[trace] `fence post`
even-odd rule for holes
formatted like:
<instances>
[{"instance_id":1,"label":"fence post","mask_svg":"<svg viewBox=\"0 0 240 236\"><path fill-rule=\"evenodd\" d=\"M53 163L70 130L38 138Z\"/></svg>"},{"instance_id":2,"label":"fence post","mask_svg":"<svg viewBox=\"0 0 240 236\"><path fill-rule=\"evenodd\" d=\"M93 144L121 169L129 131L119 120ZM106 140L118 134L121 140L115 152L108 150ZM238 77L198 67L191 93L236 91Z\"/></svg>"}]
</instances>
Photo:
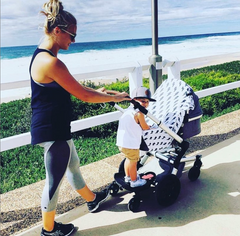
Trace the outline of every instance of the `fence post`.
<instances>
[{"instance_id":1,"label":"fence post","mask_svg":"<svg viewBox=\"0 0 240 236\"><path fill-rule=\"evenodd\" d=\"M138 87L141 87L143 84L142 77L143 79L142 72L142 67L137 61L137 64L133 71L129 73L129 95L131 96L133 90Z\"/></svg>"},{"instance_id":2,"label":"fence post","mask_svg":"<svg viewBox=\"0 0 240 236\"><path fill-rule=\"evenodd\" d=\"M178 61L174 61L172 65L168 67L168 79L174 79L172 78L176 79L180 79L180 62Z\"/></svg>"}]
</instances>

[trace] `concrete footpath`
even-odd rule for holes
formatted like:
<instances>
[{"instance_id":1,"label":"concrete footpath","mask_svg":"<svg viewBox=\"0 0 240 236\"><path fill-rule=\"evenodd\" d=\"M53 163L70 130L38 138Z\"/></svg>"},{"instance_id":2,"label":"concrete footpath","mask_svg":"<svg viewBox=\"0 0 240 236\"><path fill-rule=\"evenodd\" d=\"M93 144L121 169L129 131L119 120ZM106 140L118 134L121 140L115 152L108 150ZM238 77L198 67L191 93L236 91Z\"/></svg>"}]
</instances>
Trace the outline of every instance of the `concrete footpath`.
<instances>
[{"instance_id":1,"label":"concrete footpath","mask_svg":"<svg viewBox=\"0 0 240 236\"><path fill-rule=\"evenodd\" d=\"M240 228L239 224L240 220L240 134L208 148L201 152L203 165L201 170L201 174L198 180L194 182L189 181L187 175L187 171L193 164L189 164L185 168L186 171L181 178L181 191L178 199L171 207L160 207L157 202L154 194L149 194L141 204L138 212L134 213L128 210L127 205L133 194L125 191L120 191L116 196L112 197L100 206L99 212L89 214L86 204L72 210L63 215L58 216L57 221L65 223L70 222L76 226L76 231L71 235L78 236L108 236L113 235L130 236L143 236L147 235L156 236L170 236L174 235L183 236L202 236L206 235L213 236L240 236ZM18 235L19 236L39 236L42 225L38 225Z\"/></svg>"}]
</instances>

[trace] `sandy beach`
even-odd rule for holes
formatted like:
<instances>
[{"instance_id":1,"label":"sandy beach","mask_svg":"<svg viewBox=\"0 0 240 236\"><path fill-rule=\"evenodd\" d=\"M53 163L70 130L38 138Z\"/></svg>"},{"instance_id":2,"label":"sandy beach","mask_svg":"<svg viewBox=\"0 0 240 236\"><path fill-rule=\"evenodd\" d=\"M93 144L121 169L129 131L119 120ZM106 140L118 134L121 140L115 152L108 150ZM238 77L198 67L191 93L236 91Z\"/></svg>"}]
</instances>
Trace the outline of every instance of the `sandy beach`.
<instances>
[{"instance_id":1,"label":"sandy beach","mask_svg":"<svg viewBox=\"0 0 240 236\"><path fill-rule=\"evenodd\" d=\"M76 79L81 82L87 81L91 81L97 84L105 84L115 82L117 79L120 80L124 78L128 78L128 72L129 68L134 66L133 62L119 64L112 64L95 66L94 69L95 72L90 72L93 71L92 67L86 68L77 74L73 74ZM199 68L207 66L220 64L233 61L240 60L240 52L235 52L237 53L221 54L222 55L208 56L195 58L183 60L180 60L181 70L187 70L195 68ZM1 103L5 103L10 101L27 98L31 96L30 80L24 80L20 81L16 81L7 83L1 83ZM143 70L143 77L148 77L149 75L148 70ZM139 62L140 65L147 65L148 63L147 58L146 61ZM163 74L167 74L167 68L163 68Z\"/></svg>"}]
</instances>

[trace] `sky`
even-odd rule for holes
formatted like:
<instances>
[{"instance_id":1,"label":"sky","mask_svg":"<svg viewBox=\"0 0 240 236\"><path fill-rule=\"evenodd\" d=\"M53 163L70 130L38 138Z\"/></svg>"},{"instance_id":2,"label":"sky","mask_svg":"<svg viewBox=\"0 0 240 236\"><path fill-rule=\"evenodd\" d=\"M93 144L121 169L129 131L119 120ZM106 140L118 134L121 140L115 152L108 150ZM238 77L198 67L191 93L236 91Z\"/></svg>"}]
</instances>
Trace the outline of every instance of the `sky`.
<instances>
[{"instance_id":1,"label":"sky","mask_svg":"<svg viewBox=\"0 0 240 236\"><path fill-rule=\"evenodd\" d=\"M151 23L152 0L120 0L116 1L108 0L62 0L64 9L72 13L76 18L78 22L78 26L76 42L87 42L117 40L127 39L152 38ZM158 0L158 37L169 36L186 35L240 31L240 7L239 0L230 0L226 1L220 0ZM43 25L45 17L39 14L46 0L1 0L1 47L12 46L33 45L37 45L43 36Z\"/></svg>"}]
</instances>

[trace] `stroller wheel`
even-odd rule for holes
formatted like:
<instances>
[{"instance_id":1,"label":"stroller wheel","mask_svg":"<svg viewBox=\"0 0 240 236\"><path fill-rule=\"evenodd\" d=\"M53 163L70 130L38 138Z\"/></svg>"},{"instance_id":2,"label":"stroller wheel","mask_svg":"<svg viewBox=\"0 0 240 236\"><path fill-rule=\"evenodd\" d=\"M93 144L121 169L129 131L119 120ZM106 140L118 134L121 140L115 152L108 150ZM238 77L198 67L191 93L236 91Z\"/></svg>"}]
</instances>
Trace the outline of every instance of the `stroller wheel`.
<instances>
[{"instance_id":1,"label":"stroller wheel","mask_svg":"<svg viewBox=\"0 0 240 236\"><path fill-rule=\"evenodd\" d=\"M200 169L197 167L193 166L189 171L188 173L188 177L190 181L196 181L200 175Z\"/></svg>"},{"instance_id":2,"label":"stroller wheel","mask_svg":"<svg viewBox=\"0 0 240 236\"><path fill-rule=\"evenodd\" d=\"M115 195L117 194L120 188L118 184L114 182L109 186L109 189L108 189L110 193L110 195L114 196Z\"/></svg>"},{"instance_id":3,"label":"stroller wheel","mask_svg":"<svg viewBox=\"0 0 240 236\"><path fill-rule=\"evenodd\" d=\"M129 201L128 205L128 209L133 212L136 212L138 209L140 205L140 199L139 198L135 196L136 197L134 197Z\"/></svg>"},{"instance_id":4,"label":"stroller wheel","mask_svg":"<svg viewBox=\"0 0 240 236\"><path fill-rule=\"evenodd\" d=\"M177 199L180 192L181 186L180 182L177 176L170 174L171 175L166 175L161 178L158 183L156 187L157 188L156 192L157 202L162 206L169 206L173 204L176 200Z\"/></svg>"}]
</instances>

